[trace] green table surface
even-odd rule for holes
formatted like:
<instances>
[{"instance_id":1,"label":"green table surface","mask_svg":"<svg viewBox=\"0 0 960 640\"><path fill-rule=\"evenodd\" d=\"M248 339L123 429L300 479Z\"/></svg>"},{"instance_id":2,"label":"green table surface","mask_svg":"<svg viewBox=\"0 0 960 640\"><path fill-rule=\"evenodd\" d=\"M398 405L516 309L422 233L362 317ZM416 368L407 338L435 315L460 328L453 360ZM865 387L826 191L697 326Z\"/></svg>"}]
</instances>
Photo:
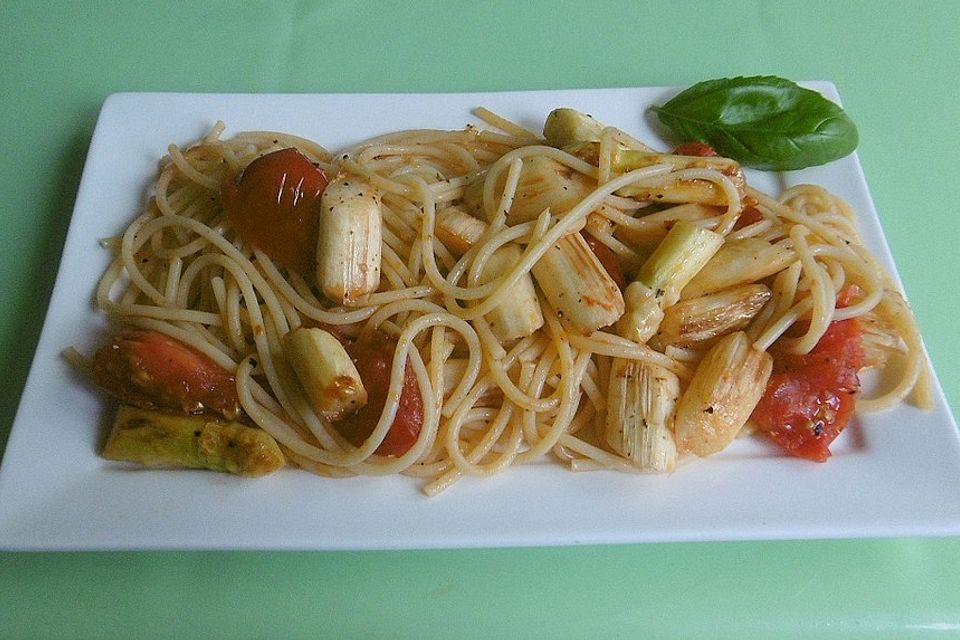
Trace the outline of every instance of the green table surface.
<instances>
[{"instance_id":1,"label":"green table surface","mask_svg":"<svg viewBox=\"0 0 960 640\"><path fill-rule=\"evenodd\" d=\"M954 413L960 405L960 340L956 340L960 228L955 157L960 146L960 102L956 97L960 54L960 5L954 2L788 1L463 2L38 2L8 0L0 4L0 301L0 342L5 380L0 387L0 447L6 441L41 326L95 119L105 96L117 91L288 92L421 92L689 84L711 77L761 73L834 81L862 135L858 153L908 294ZM391 552L270 552L0 553L0 638L571 637L778 637L851 638L960 637L960 538L664 544L554 548Z\"/></svg>"}]
</instances>

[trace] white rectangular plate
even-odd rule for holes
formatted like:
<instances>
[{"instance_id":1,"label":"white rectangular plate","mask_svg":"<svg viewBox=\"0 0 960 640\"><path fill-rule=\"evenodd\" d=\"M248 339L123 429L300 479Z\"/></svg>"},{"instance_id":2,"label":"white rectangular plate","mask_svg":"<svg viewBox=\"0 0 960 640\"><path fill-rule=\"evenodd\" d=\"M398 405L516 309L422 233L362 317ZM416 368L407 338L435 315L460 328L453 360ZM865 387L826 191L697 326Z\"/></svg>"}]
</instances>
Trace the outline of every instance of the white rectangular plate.
<instances>
[{"instance_id":1,"label":"white rectangular plate","mask_svg":"<svg viewBox=\"0 0 960 640\"><path fill-rule=\"evenodd\" d=\"M670 476L659 477L607 472L576 474L550 463L513 468L491 479L467 479L433 500L421 494L417 480L399 476L329 480L291 468L264 479L250 480L210 472L133 470L101 459L97 453L113 409L70 369L59 353L70 344L87 353L94 349L104 320L91 308L92 291L109 258L97 241L118 233L141 209L159 159L171 142L185 146L222 118L230 133L250 129L281 130L314 139L332 150L392 130L415 128L457 129L474 120L470 111L481 104L536 130L552 107L571 105L666 149L646 108L670 98L676 87L430 95L284 95L116 94L106 101L93 137L47 318L0 470L0 549L369 549L554 545L659 541L806 538L960 534L960 445L956 427L939 385L935 385L936 407L925 412L907 406L860 417L833 446L834 456L826 465L786 458L753 439L740 440L720 455L685 466ZM824 167L785 174L748 174L753 185L773 192L798 182L816 182L845 197L859 212L865 241L891 271L895 269L855 155ZM808 85L838 101L834 86L819 81Z\"/></svg>"}]
</instances>

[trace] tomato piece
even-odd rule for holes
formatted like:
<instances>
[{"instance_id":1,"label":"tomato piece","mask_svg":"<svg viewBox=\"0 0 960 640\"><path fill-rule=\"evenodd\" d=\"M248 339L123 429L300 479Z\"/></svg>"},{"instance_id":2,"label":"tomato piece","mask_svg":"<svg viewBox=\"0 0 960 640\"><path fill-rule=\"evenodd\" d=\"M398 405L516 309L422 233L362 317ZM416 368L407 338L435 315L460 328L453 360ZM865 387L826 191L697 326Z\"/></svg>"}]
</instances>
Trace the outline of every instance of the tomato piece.
<instances>
[{"instance_id":1,"label":"tomato piece","mask_svg":"<svg viewBox=\"0 0 960 640\"><path fill-rule=\"evenodd\" d=\"M581 231L581 234L608 274L612 278L619 288L623 289L625 280L619 259L615 253L606 245L586 231Z\"/></svg>"},{"instance_id":2,"label":"tomato piece","mask_svg":"<svg viewBox=\"0 0 960 640\"><path fill-rule=\"evenodd\" d=\"M327 183L325 173L295 148L287 148L267 154L251 162L237 179L225 181L221 186L221 196L227 219L244 241L258 248L279 265L287 267L305 276L311 276L315 269L318 222L316 206Z\"/></svg>"},{"instance_id":3,"label":"tomato piece","mask_svg":"<svg viewBox=\"0 0 960 640\"><path fill-rule=\"evenodd\" d=\"M234 375L203 354L158 331L128 328L120 331L109 344L97 350L93 359L92 376L95 383L121 402L146 409L169 410L192 414L208 412L216 412L232 420L241 413Z\"/></svg>"},{"instance_id":4,"label":"tomato piece","mask_svg":"<svg viewBox=\"0 0 960 640\"><path fill-rule=\"evenodd\" d=\"M864 365L865 357L861 342L861 331L855 319L832 322L813 350L807 354L792 354L774 351L774 369L764 394L750 419L774 442L791 455L822 462L830 456L829 446L847 425L854 412L856 394L860 388L858 372Z\"/></svg>"},{"instance_id":5,"label":"tomato piece","mask_svg":"<svg viewBox=\"0 0 960 640\"><path fill-rule=\"evenodd\" d=\"M841 308L846 307L864 297L865 293L862 288L855 284L850 284L843 288L837 295L837 306Z\"/></svg>"},{"instance_id":6,"label":"tomato piece","mask_svg":"<svg viewBox=\"0 0 960 640\"><path fill-rule=\"evenodd\" d=\"M733 228L734 232L735 231L750 225L763 220L763 215L761 211L755 207L749 205L743 208Z\"/></svg>"},{"instance_id":7,"label":"tomato piece","mask_svg":"<svg viewBox=\"0 0 960 640\"><path fill-rule=\"evenodd\" d=\"M371 434L378 423L386 402L392 364L397 342L381 332L372 332L363 335L347 349L356 366L368 394L368 403L357 412L336 423L336 427L345 438L356 446L360 446ZM396 416L385 438L376 450L377 454L388 456L399 456L407 452L417 440L423 425L423 402L412 367L407 361Z\"/></svg>"},{"instance_id":8,"label":"tomato piece","mask_svg":"<svg viewBox=\"0 0 960 640\"><path fill-rule=\"evenodd\" d=\"M678 155L705 157L714 157L718 156L717 152L707 144L695 141L690 141L679 145L673 150L673 154Z\"/></svg>"}]
</instances>

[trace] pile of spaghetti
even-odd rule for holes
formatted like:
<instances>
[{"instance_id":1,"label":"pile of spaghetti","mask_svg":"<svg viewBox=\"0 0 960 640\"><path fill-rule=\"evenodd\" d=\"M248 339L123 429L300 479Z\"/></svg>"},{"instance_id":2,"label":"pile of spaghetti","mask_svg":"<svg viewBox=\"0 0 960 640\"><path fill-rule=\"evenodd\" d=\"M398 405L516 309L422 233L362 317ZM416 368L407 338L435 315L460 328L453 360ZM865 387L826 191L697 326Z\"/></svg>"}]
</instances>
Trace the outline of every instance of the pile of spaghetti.
<instances>
[{"instance_id":1,"label":"pile of spaghetti","mask_svg":"<svg viewBox=\"0 0 960 640\"><path fill-rule=\"evenodd\" d=\"M435 494L465 476L483 476L549 456L575 470L672 471L679 462L713 454L746 433L768 438L789 454L822 461L855 408L866 412L899 403L916 390L924 402L922 346L911 313L890 279L860 242L853 213L843 201L815 186L795 186L776 198L750 188L738 163L693 144L664 154L580 112L558 108L547 117L542 136L478 108L481 125L457 131L408 130L371 139L334 155L311 141L272 132L248 132L225 138L222 124L184 150L170 145L148 205L120 237L103 243L117 254L98 287L97 302L119 331L93 360L94 380L127 404L166 414L181 412L234 430L184 454L191 460L211 448L236 448L247 429L279 446L279 460L325 476L402 473L423 478L426 493ZM868 368L886 370L882 392L866 398L858 374ZM168 462L153 454L110 454L151 464ZM122 425L129 430L146 423L142 417ZM186 466L217 466L177 459Z\"/></svg>"}]
</instances>

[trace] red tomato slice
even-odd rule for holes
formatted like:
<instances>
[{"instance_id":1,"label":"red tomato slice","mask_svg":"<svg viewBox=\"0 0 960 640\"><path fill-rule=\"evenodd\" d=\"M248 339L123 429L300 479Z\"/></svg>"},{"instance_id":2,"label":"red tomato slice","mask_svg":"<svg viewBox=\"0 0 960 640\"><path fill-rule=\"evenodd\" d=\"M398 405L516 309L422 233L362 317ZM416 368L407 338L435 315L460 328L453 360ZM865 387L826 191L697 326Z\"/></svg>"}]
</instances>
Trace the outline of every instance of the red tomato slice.
<instances>
[{"instance_id":1,"label":"red tomato slice","mask_svg":"<svg viewBox=\"0 0 960 640\"><path fill-rule=\"evenodd\" d=\"M733 228L734 232L735 231L760 221L763 219L763 215L761 211L755 207L751 206L745 206L741 212Z\"/></svg>"},{"instance_id":2,"label":"red tomato slice","mask_svg":"<svg viewBox=\"0 0 960 640\"><path fill-rule=\"evenodd\" d=\"M704 143L694 141L690 141L679 145L673 150L673 154L678 155L682 155L704 157L713 157L718 156L717 152L710 146Z\"/></svg>"},{"instance_id":3,"label":"red tomato slice","mask_svg":"<svg viewBox=\"0 0 960 640\"><path fill-rule=\"evenodd\" d=\"M857 321L851 319L831 323L827 331L811 352L803 355L774 352L774 371L768 383L766 391L750 418L761 431L788 453L792 455L822 462L830 456L829 446L847 425L854 412L855 394L859 391L860 383L857 372L864 366L865 358L860 339L861 333Z\"/></svg>"},{"instance_id":4,"label":"red tomato slice","mask_svg":"<svg viewBox=\"0 0 960 640\"><path fill-rule=\"evenodd\" d=\"M385 405L390 378L390 371L397 343L381 332L373 332L362 336L347 349L356 366L368 394L368 403L357 412L336 423L336 427L345 438L356 446L360 446L373 431L379 421ZM407 452L417 440L423 425L423 402L411 365L407 362L396 416L384 440L376 450L377 454L388 456L399 456Z\"/></svg>"},{"instance_id":5,"label":"red tomato slice","mask_svg":"<svg viewBox=\"0 0 960 640\"><path fill-rule=\"evenodd\" d=\"M327 183L326 175L295 148L289 148L267 154L251 162L236 180L228 180L221 187L221 195L226 216L243 240L261 250L275 262L308 277L314 273L318 222L316 212L316 205Z\"/></svg>"},{"instance_id":6,"label":"red tomato slice","mask_svg":"<svg viewBox=\"0 0 960 640\"><path fill-rule=\"evenodd\" d=\"M98 350L94 356L92 375L94 382L122 402L143 408L191 413L216 412L232 420L240 413L240 406L236 391L235 376L203 354L160 332L133 328L120 331L109 344Z\"/></svg>"}]
</instances>

